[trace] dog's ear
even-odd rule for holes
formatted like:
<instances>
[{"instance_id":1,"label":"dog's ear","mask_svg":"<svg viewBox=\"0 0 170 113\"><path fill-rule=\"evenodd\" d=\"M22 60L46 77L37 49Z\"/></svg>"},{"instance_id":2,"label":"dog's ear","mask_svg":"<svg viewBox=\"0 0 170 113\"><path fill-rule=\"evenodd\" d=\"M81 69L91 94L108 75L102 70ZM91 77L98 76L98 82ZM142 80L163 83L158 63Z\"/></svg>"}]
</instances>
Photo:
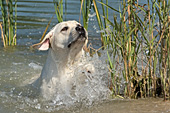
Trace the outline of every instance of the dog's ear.
<instances>
[{"instance_id":1,"label":"dog's ear","mask_svg":"<svg viewBox=\"0 0 170 113\"><path fill-rule=\"evenodd\" d=\"M50 47L50 40L53 35L53 30L51 30L40 43L35 44L30 47L35 48L39 50L48 50Z\"/></svg>"}]
</instances>

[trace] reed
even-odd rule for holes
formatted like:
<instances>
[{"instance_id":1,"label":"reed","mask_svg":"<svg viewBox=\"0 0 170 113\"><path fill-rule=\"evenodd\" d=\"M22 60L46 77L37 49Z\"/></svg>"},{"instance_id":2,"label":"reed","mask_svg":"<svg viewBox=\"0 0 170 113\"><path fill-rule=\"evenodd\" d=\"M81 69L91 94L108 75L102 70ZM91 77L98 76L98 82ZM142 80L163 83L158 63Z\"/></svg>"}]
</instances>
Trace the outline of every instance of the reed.
<instances>
[{"instance_id":1,"label":"reed","mask_svg":"<svg viewBox=\"0 0 170 113\"><path fill-rule=\"evenodd\" d=\"M169 36L168 38L169 34L169 30L170 28L169 23L169 19L168 17L170 16L166 16L169 14L170 9L166 9L169 8L170 8L168 5L168 2L165 0L162 1L161 0L159 4L161 4L160 11L161 11L160 14L162 14L162 18L161 16L162 22L162 26L161 30L162 28L162 33L161 48L161 59L160 59L162 67L160 70L160 72L162 79L163 84L164 98L166 101L166 98L170 98L170 97L167 97L167 94L168 96L170 92L169 91L169 87L170 83L169 81L170 79L168 79L169 77L167 69L168 71L168 68L167 68L169 64L168 65L169 61L167 64L169 54L167 54L168 52L168 46L166 45L169 45Z\"/></svg>"},{"instance_id":2,"label":"reed","mask_svg":"<svg viewBox=\"0 0 170 113\"><path fill-rule=\"evenodd\" d=\"M83 19L83 23L84 29L85 27L87 31L88 29L88 22L90 11L91 13L92 0L80 0L81 4L80 12L79 23L81 19L81 12L82 14Z\"/></svg>"},{"instance_id":3,"label":"reed","mask_svg":"<svg viewBox=\"0 0 170 113\"><path fill-rule=\"evenodd\" d=\"M167 45L168 49L167 47L168 52L167 50L168 57L167 62L168 62L167 66L168 64L168 73L167 71L168 82L170 82L170 17L169 15L168 19L169 33L168 34ZM170 100L170 94L168 95L169 97Z\"/></svg>"},{"instance_id":4,"label":"reed","mask_svg":"<svg viewBox=\"0 0 170 113\"><path fill-rule=\"evenodd\" d=\"M8 46L12 46L11 45L13 46L16 45L16 41L17 25L17 0L14 1L10 0L0 0L0 3L2 15L2 19L3 21L1 27L2 27L1 31L3 42L4 47ZM14 14L12 13L15 12ZM14 10L16 11L13 11Z\"/></svg>"},{"instance_id":5,"label":"reed","mask_svg":"<svg viewBox=\"0 0 170 113\"><path fill-rule=\"evenodd\" d=\"M97 5L95 0L93 0L93 3L94 7L93 7L96 13L96 16L100 30L103 30L104 29L103 26L101 19L100 13L99 13ZM103 46L104 44L105 40L104 42L104 36L103 38L104 33L100 33L101 35L101 41Z\"/></svg>"},{"instance_id":6,"label":"reed","mask_svg":"<svg viewBox=\"0 0 170 113\"><path fill-rule=\"evenodd\" d=\"M107 21L107 25L111 25L113 29L108 33L106 30L105 32L110 35L106 38L105 44L107 45L108 53L108 59L110 66L111 73L113 86L113 95L121 94L119 93L120 86L117 84L120 84L121 74L115 74L116 65L114 61L120 62L122 58L124 66L123 74L124 84L124 96L127 97L133 98L150 96L155 97L158 95L164 95L164 99L170 98L169 89L170 82L169 67L169 55L170 57L169 50L170 45L169 38L169 28L170 30L169 21L169 13L170 9L168 4L170 4L169 1L163 0L164 1L147 0L147 4L142 5L144 6L139 5L137 0L122 0L122 6L120 9L120 17L119 15L120 20L117 19L117 15L113 15L113 21L109 20L108 16L104 15L104 19ZM139 74L138 66L139 62L138 59L140 58L142 61L142 72L143 73ZM108 8L115 11L112 7L105 3L99 1L99 3ZM106 29L107 27L101 25L101 29ZM162 91L158 93L158 88ZM99 11L95 10L96 14ZM111 48L111 54L109 52ZM160 89L162 85L163 89ZM159 66L159 71L157 70ZM100 25L102 22L99 22ZM96 17L99 18L100 16Z\"/></svg>"},{"instance_id":7,"label":"reed","mask_svg":"<svg viewBox=\"0 0 170 113\"><path fill-rule=\"evenodd\" d=\"M57 18L57 19L59 23L63 21L63 0L53 0L55 11ZM66 10L64 11L66 12ZM66 9L66 6L65 7ZM65 14L66 14L67 13L65 13Z\"/></svg>"},{"instance_id":8,"label":"reed","mask_svg":"<svg viewBox=\"0 0 170 113\"><path fill-rule=\"evenodd\" d=\"M97 20L101 34L102 48L106 48L108 57L109 69L111 74L111 78L112 85L110 88L113 92L113 96L118 96L122 95L127 98L150 97L155 97L163 95L164 99L170 99L170 93L169 89L170 83L170 24L170 14L169 16L170 8L170 1L162 0L147 0L147 3L143 5L139 5L138 0L123 0L122 4L118 10L112 7L108 4L108 0L106 0L104 3L103 0L96 2L96 0L80 0L81 5L80 11L80 15L82 14L83 19L83 23L86 29L88 29L88 20L91 9L95 11ZM59 22L63 21L63 0L55 0L55 7L57 18ZM107 14L109 10L113 11L112 20L110 20L110 15ZM100 13L98 5L101 5L102 9ZM119 19L117 15L117 14L119 14ZM119 69L123 67L123 69ZM120 70L119 72L116 70Z\"/></svg>"}]
</instances>

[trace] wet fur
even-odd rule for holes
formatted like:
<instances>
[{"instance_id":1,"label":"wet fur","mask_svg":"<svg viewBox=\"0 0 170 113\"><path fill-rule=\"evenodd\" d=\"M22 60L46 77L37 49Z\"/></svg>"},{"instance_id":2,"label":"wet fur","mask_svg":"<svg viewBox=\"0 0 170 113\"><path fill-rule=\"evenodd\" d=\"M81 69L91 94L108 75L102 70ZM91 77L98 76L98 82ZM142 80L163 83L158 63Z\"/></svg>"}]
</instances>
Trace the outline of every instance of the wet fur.
<instances>
[{"instance_id":1,"label":"wet fur","mask_svg":"<svg viewBox=\"0 0 170 113\"><path fill-rule=\"evenodd\" d=\"M71 73L70 67L73 66L77 66L81 65L79 62L81 58L83 58L85 54L83 47L85 47L87 43L88 38L88 34L86 30L85 31L85 36L80 34L74 29L78 26L77 25L81 26L78 22L74 21L68 21L57 24L48 34L47 34L43 41L38 44L36 44L32 47L36 47L40 50L45 50L49 49L47 59L40 76L32 85L35 88L39 91L43 98L48 99L46 100L52 99L55 94L59 89L58 88L64 92L66 92L70 90L68 86L72 85L72 74L69 75L68 73ZM64 29L65 25L69 27L68 31L63 31L62 29L66 30ZM47 42L47 40L49 42L49 46Z\"/></svg>"}]
</instances>

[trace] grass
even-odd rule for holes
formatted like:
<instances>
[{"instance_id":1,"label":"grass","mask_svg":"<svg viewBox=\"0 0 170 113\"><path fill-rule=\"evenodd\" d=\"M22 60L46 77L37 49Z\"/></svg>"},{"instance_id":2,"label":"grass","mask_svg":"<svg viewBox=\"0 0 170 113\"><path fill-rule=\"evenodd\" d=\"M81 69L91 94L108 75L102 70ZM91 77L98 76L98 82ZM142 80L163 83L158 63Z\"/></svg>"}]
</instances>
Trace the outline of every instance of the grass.
<instances>
[{"instance_id":1,"label":"grass","mask_svg":"<svg viewBox=\"0 0 170 113\"><path fill-rule=\"evenodd\" d=\"M16 45L16 40L17 24L17 0L14 1L14 2L11 0L0 0L1 11L2 13L2 18L3 22L0 24L1 30L1 34L3 41L3 43L4 47L14 45ZM14 12L16 13L14 14L13 15L13 10L16 10Z\"/></svg>"},{"instance_id":2,"label":"grass","mask_svg":"<svg viewBox=\"0 0 170 113\"><path fill-rule=\"evenodd\" d=\"M111 73L112 77L113 88L113 95L120 94L120 86L118 85L120 81L121 75L115 75L114 70L116 67L115 60L115 56L117 56L123 60L124 68L123 72L123 77L125 81L124 94L122 94L126 97L131 98L137 98L138 96L143 97L151 97L149 96L155 97L159 95L163 95L165 100L170 97L170 93L169 88L170 84L169 61L169 50L170 45L169 40L169 33L170 35L169 28L170 30L169 15L170 7L168 1L164 0L160 1L152 0L154 1L147 0L147 3L142 6L138 5L138 1L134 0L126 0L128 1L123 0L122 5L120 12L120 20L117 19L116 15L113 15L113 22L109 20L107 16L104 16L109 24L113 28L109 36L110 37L105 37L107 40L106 45L107 43L107 48L112 50L112 55L108 54L108 59L110 66ZM138 63L139 65L138 58L142 59L142 72L139 76L138 69ZM112 10L112 7L107 4L100 2L103 6L103 4L108 8ZM158 89L159 87L162 91L158 95ZM116 61L120 63L120 60ZM159 66L159 71L157 70ZM106 29L106 27L103 28ZM110 58L113 57L113 59Z\"/></svg>"}]
</instances>

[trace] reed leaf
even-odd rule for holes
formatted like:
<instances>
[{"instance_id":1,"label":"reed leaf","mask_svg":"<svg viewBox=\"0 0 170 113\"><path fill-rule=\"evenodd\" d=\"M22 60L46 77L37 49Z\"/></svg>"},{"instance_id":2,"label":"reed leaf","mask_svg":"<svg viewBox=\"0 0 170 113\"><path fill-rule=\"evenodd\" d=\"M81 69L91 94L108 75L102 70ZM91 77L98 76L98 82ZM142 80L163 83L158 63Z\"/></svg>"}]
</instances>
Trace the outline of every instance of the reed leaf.
<instances>
[{"instance_id":1,"label":"reed leaf","mask_svg":"<svg viewBox=\"0 0 170 113\"><path fill-rule=\"evenodd\" d=\"M63 21L63 0L53 0L55 11L57 18L59 23Z\"/></svg>"},{"instance_id":2,"label":"reed leaf","mask_svg":"<svg viewBox=\"0 0 170 113\"><path fill-rule=\"evenodd\" d=\"M111 68L112 69L113 69L113 65L109 54L107 50L108 61L109 59L109 64Z\"/></svg>"},{"instance_id":3,"label":"reed leaf","mask_svg":"<svg viewBox=\"0 0 170 113\"><path fill-rule=\"evenodd\" d=\"M96 14L97 21L100 29L101 30L105 29L103 28L103 24L101 20L100 13L99 13L97 5L95 0L93 0L93 7ZM101 38L102 46L104 46L104 40L105 40L103 36L103 33L101 33Z\"/></svg>"},{"instance_id":4,"label":"reed leaf","mask_svg":"<svg viewBox=\"0 0 170 113\"><path fill-rule=\"evenodd\" d=\"M121 12L114 8L102 2L98 1L99 3L115 11L119 13L121 13Z\"/></svg>"},{"instance_id":5,"label":"reed leaf","mask_svg":"<svg viewBox=\"0 0 170 113\"><path fill-rule=\"evenodd\" d=\"M48 27L49 27L51 22L54 17L54 15L53 15L47 25L45 31L44 31L42 36L40 40L40 43L42 41L48 29Z\"/></svg>"},{"instance_id":6,"label":"reed leaf","mask_svg":"<svg viewBox=\"0 0 170 113\"><path fill-rule=\"evenodd\" d=\"M114 26L114 25L107 17L103 16L102 16L106 21L107 19L108 24L112 26Z\"/></svg>"},{"instance_id":7,"label":"reed leaf","mask_svg":"<svg viewBox=\"0 0 170 113\"><path fill-rule=\"evenodd\" d=\"M81 2L80 15L81 17L81 13L82 13L83 19L83 23L84 29L85 27L87 31L88 29L88 25L89 13L90 15L92 1L90 0L80 0ZM79 18L79 23L80 21L80 17Z\"/></svg>"},{"instance_id":8,"label":"reed leaf","mask_svg":"<svg viewBox=\"0 0 170 113\"><path fill-rule=\"evenodd\" d=\"M14 45L16 45L16 35L17 31L16 33L17 25L16 23L17 19L17 0L15 0L13 3L13 0L0 0L0 3L2 15L3 27L2 25L4 33L5 34L3 34L5 38L4 39L3 43L4 47ZM15 15L13 13L13 9L15 9ZM2 29L1 32L2 34ZM15 18L13 17L15 16ZM14 22L15 19L15 23Z\"/></svg>"},{"instance_id":9,"label":"reed leaf","mask_svg":"<svg viewBox=\"0 0 170 113\"><path fill-rule=\"evenodd\" d=\"M2 23L0 22L1 35L3 42L5 48L6 46L5 38L3 32Z\"/></svg>"},{"instance_id":10,"label":"reed leaf","mask_svg":"<svg viewBox=\"0 0 170 113\"><path fill-rule=\"evenodd\" d=\"M132 34L136 29L138 26L136 26L128 33L127 38L125 41L129 40L129 39Z\"/></svg>"}]
</instances>

